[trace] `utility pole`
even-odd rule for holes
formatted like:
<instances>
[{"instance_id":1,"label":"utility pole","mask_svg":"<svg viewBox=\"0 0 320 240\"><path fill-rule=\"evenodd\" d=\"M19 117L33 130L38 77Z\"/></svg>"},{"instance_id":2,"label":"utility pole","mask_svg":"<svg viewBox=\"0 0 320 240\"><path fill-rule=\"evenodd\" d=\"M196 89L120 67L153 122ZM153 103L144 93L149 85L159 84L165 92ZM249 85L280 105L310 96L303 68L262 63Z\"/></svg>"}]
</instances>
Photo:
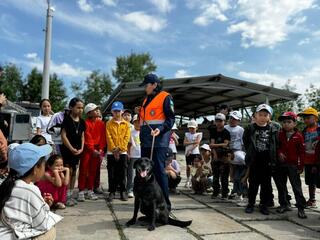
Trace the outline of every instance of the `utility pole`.
<instances>
[{"instance_id":1,"label":"utility pole","mask_svg":"<svg viewBox=\"0 0 320 240\"><path fill-rule=\"evenodd\" d=\"M50 6L50 0L47 0L48 7L47 10L46 20L45 37L45 44L44 61L43 72L42 87L42 91L41 98L44 99L48 99L49 97L50 74L50 70L51 52L52 28L52 20L53 16L54 8Z\"/></svg>"}]
</instances>

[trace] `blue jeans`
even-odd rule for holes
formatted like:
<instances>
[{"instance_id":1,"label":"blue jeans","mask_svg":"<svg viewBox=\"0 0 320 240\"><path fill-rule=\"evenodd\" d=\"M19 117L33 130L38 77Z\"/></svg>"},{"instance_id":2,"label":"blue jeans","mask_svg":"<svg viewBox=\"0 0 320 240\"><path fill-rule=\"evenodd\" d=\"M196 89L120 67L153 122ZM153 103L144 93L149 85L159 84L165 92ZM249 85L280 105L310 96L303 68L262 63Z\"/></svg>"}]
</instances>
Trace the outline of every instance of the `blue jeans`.
<instances>
[{"instance_id":1,"label":"blue jeans","mask_svg":"<svg viewBox=\"0 0 320 240\"><path fill-rule=\"evenodd\" d=\"M248 168L244 165L233 165L234 173L233 184L233 188L232 193L235 193L240 196L241 195L246 195L248 190L247 191L247 186L241 182L241 179L245 176L247 169Z\"/></svg>"}]
</instances>

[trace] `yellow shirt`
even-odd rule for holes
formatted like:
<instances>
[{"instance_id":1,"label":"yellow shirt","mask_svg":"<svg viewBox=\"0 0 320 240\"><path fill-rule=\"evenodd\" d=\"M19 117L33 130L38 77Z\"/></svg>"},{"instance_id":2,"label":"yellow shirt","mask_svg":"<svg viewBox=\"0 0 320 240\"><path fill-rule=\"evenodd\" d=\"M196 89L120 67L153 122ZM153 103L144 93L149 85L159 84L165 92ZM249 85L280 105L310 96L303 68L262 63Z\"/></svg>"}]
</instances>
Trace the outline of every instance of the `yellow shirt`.
<instances>
[{"instance_id":1,"label":"yellow shirt","mask_svg":"<svg viewBox=\"0 0 320 240\"><path fill-rule=\"evenodd\" d=\"M113 118L107 122L106 127L107 146L108 152L112 152L115 148L119 148L120 152L126 152L130 138L130 124L123 119L122 118L120 122L115 121Z\"/></svg>"}]
</instances>

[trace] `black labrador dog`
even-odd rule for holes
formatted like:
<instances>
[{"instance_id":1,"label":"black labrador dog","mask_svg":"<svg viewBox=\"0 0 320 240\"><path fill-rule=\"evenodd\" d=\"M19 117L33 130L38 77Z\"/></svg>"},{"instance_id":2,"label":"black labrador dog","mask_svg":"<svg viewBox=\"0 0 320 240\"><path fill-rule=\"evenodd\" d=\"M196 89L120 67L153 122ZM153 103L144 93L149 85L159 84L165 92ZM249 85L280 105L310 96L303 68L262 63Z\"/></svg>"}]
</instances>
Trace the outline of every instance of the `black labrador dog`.
<instances>
[{"instance_id":1,"label":"black labrador dog","mask_svg":"<svg viewBox=\"0 0 320 240\"><path fill-rule=\"evenodd\" d=\"M140 208L141 213L146 216L138 219L140 220L144 220L149 223L148 230L150 231L154 230L156 226L156 222L164 225L168 224L181 227L186 227L190 225L193 221L182 221L174 219L169 216L169 212L167 207L166 202L161 189L155 178L155 177L152 171L153 162L146 158L142 158L137 160L134 164L134 168L136 169L136 176L134 180L134 187L133 189L135 198L134 205L134 214L131 220L126 223L127 226L134 225L136 222L138 213Z\"/></svg>"}]
</instances>

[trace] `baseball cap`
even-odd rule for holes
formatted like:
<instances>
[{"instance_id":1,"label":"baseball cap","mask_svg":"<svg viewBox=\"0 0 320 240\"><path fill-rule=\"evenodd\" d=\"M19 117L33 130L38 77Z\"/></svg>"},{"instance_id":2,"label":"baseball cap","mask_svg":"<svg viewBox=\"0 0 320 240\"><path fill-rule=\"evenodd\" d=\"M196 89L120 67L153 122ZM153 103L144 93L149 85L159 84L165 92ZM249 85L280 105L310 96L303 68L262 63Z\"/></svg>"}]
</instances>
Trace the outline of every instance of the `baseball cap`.
<instances>
[{"instance_id":1,"label":"baseball cap","mask_svg":"<svg viewBox=\"0 0 320 240\"><path fill-rule=\"evenodd\" d=\"M111 109L111 111L123 111L124 110L124 106L123 106L122 102L118 101L114 101L116 102L113 102Z\"/></svg>"},{"instance_id":2,"label":"baseball cap","mask_svg":"<svg viewBox=\"0 0 320 240\"><path fill-rule=\"evenodd\" d=\"M200 148L200 149L204 149L211 152L211 149L209 145L207 144L203 144Z\"/></svg>"},{"instance_id":3,"label":"baseball cap","mask_svg":"<svg viewBox=\"0 0 320 240\"><path fill-rule=\"evenodd\" d=\"M15 170L18 174L18 176L22 176L32 168L33 168L35 164L39 161L39 159L46 156L50 154L53 150L51 146L47 144L46 145L38 146L31 143L23 143L9 151L8 159L8 163L10 168Z\"/></svg>"},{"instance_id":4,"label":"baseball cap","mask_svg":"<svg viewBox=\"0 0 320 240\"><path fill-rule=\"evenodd\" d=\"M132 122L139 120L138 117L138 115L136 113L133 117Z\"/></svg>"},{"instance_id":5,"label":"baseball cap","mask_svg":"<svg viewBox=\"0 0 320 240\"><path fill-rule=\"evenodd\" d=\"M173 128L172 126L171 130L178 130L176 123L174 123Z\"/></svg>"},{"instance_id":6,"label":"baseball cap","mask_svg":"<svg viewBox=\"0 0 320 240\"><path fill-rule=\"evenodd\" d=\"M124 109L123 114L125 113L129 113L132 114L132 111L129 109Z\"/></svg>"},{"instance_id":7,"label":"baseball cap","mask_svg":"<svg viewBox=\"0 0 320 240\"><path fill-rule=\"evenodd\" d=\"M157 75L151 73L144 76L144 81L138 86L141 86L139 87L144 86L149 83L160 83L160 81L158 77L157 76Z\"/></svg>"},{"instance_id":8,"label":"baseball cap","mask_svg":"<svg viewBox=\"0 0 320 240\"><path fill-rule=\"evenodd\" d=\"M240 120L241 122L242 116L242 115L240 111L232 111L231 113L230 111L230 115L229 113L230 117L231 117L237 120Z\"/></svg>"},{"instance_id":9,"label":"baseball cap","mask_svg":"<svg viewBox=\"0 0 320 240\"><path fill-rule=\"evenodd\" d=\"M217 113L215 116L215 120L219 120L224 121L226 120L226 116L222 113Z\"/></svg>"},{"instance_id":10,"label":"baseball cap","mask_svg":"<svg viewBox=\"0 0 320 240\"><path fill-rule=\"evenodd\" d=\"M256 108L256 112L261 112L259 111L266 110L268 112L272 115L273 114L273 110L269 105L265 104L261 104L257 106L259 107Z\"/></svg>"},{"instance_id":11,"label":"baseball cap","mask_svg":"<svg viewBox=\"0 0 320 240\"><path fill-rule=\"evenodd\" d=\"M286 112L282 113L282 115L278 117L279 122L280 121L283 121L285 119L293 119L291 120L295 121L297 120L297 116L294 112L288 111L290 112Z\"/></svg>"},{"instance_id":12,"label":"baseball cap","mask_svg":"<svg viewBox=\"0 0 320 240\"><path fill-rule=\"evenodd\" d=\"M309 107L307 108L302 112L298 114L298 116L311 115L318 117L319 117L319 114L316 109L312 108L313 107Z\"/></svg>"},{"instance_id":13,"label":"baseball cap","mask_svg":"<svg viewBox=\"0 0 320 240\"><path fill-rule=\"evenodd\" d=\"M8 155L9 153L10 152L18 146L21 145L17 143L13 143L9 145L8 148Z\"/></svg>"},{"instance_id":14,"label":"baseball cap","mask_svg":"<svg viewBox=\"0 0 320 240\"><path fill-rule=\"evenodd\" d=\"M197 122L193 119L189 121L187 127L190 128L197 128L198 126Z\"/></svg>"},{"instance_id":15,"label":"baseball cap","mask_svg":"<svg viewBox=\"0 0 320 240\"><path fill-rule=\"evenodd\" d=\"M97 105L93 103L90 103L86 105L84 109L85 114L89 113L89 112L94 110L98 108L98 106Z\"/></svg>"},{"instance_id":16,"label":"baseball cap","mask_svg":"<svg viewBox=\"0 0 320 240\"><path fill-rule=\"evenodd\" d=\"M166 158L169 158L174 156L173 152L171 148L168 148L166 154Z\"/></svg>"}]
</instances>

